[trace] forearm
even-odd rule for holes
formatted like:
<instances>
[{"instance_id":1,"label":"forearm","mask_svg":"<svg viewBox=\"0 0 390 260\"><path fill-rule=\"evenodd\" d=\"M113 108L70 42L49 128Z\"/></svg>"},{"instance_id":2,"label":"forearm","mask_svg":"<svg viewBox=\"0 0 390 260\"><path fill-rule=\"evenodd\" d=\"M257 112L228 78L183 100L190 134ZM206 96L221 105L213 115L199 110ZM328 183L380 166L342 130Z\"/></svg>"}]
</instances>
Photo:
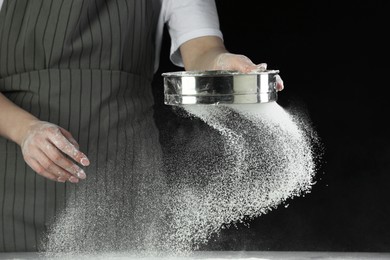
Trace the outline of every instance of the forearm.
<instances>
[{"instance_id":1,"label":"forearm","mask_svg":"<svg viewBox=\"0 0 390 260\"><path fill-rule=\"evenodd\" d=\"M22 138L28 130L28 127L33 123L37 121L38 119L26 111L14 104L1 93L0 94L0 135L10 140L11 140L20 145L22 141Z\"/></svg>"}]
</instances>

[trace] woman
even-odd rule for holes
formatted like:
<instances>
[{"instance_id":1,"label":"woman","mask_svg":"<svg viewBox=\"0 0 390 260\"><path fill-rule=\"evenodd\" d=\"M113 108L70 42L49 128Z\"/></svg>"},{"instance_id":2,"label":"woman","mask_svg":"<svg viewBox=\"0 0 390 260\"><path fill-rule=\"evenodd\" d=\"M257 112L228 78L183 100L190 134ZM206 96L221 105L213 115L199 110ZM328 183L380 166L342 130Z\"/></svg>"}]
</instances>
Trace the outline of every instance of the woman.
<instances>
[{"instance_id":1,"label":"woman","mask_svg":"<svg viewBox=\"0 0 390 260\"><path fill-rule=\"evenodd\" d=\"M172 62L189 70L231 69L246 72L256 69L265 69L265 64L254 65L247 57L228 53L223 44L215 4L212 0L193 1L157 0L92 0L74 1L56 0L23 1L3 0L0 16L0 134L0 210L0 251L35 251L58 214L70 203L69 195L76 200L83 194L93 198L95 208L109 197L116 201L121 192L108 194L120 186L131 189L132 198L122 198L123 203L134 206L137 201L150 200L146 191L154 191L164 177L146 168L159 160L158 133L153 120L151 82L158 65L158 59L163 27L167 25L172 39L171 56ZM86 179L84 188L71 185ZM147 187L142 184L153 178L154 184ZM277 86L280 91L283 87L281 80Z\"/></svg>"}]
</instances>

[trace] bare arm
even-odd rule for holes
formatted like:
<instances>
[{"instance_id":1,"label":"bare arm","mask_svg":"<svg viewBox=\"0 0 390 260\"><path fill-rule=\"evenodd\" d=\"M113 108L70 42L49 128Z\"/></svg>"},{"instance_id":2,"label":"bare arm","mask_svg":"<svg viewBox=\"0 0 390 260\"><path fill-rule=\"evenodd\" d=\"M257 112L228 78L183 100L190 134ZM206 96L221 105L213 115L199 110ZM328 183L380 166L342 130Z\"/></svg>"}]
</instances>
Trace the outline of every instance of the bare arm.
<instances>
[{"instance_id":1,"label":"bare arm","mask_svg":"<svg viewBox=\"0 0 390 260\"><path fill-rule=\"evenodd\" d=\"M22 137L25 136L28 130L29 126L38 121L38 119L29 113L17 106L9 100L0 92L0 135L8 139L13 141L19 145L21 145L22 141Z\"/></svg>"},{"instance_id":2,"label":"bare arm","mask_svg":"<svg viewBox=\"0 0 390 260\"><path fill-rule=\"evenodd\" d=\"M209 36L204 36L206 37L201 37L190 40L181 45L180 50L185 68L187 70L211 70L216 69L216 60L220 54L229 52L225 48L222 41L219 37Z\"/></svg>"},{"instance_id":3,"label":"bare arm","mask_svg":"<svg viewBox=\"0 0 390 260\"><path fill-rule=\"evenodd\" d=\"M86 177L84 171L74 162L77 162L85 166L89 164L87 157L79 150L77 143L69 132L58 126L47 122L41 121L31 114L16 105L0 93L0 135L14 142L20 146L26 163L37 173L49 179L56 181L64 182L68 180L75 183ZM73 161L66 157L67 155L75 161Z\"/></svg>"}]
</instances>

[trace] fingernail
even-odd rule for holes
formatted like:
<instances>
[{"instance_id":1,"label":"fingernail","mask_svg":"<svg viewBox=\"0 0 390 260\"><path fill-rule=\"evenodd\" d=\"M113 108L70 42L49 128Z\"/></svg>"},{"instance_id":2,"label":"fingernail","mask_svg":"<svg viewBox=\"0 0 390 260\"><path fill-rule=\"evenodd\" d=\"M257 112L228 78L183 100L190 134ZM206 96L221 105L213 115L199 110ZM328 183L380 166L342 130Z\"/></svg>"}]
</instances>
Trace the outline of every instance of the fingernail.
<instances>
[{"instance_id":1,"label":"fingernail","mask_svg":"<svg viewBox=\"0 0 390 260\"><path fill-rule=\"evenodd\" d=\"M275 90L280 91L282 91L284 89L284 85L280 83L277 83L277 89Z\"/></svg>"},{"instance_id":2,"label":"fingernail","mask_svg":"<svg viewBox=\"0 0 390 260\"><path fill-rule=\"evenodd\" d=\"M77 177L81 179L85 179L86 177L86 176L85 172L81 169L77 172Z\"/></svg>"},{"instance_id":3,"label":"fingernail","mask_svg":"<svg viewBox=\"0 0 390 260\"><path fill-rule=\"evenodd\" d=\"M79 179L73 176L72 175L69 179L70 182L74 183L78 183L79 181Z\"/></svg>"},{"instance_id":4,"label":"fingernail","mask_svg":"<svg viewBox=\"0 0 390 260\"><path fill-rule=\"evenodd\" d=\"M58 176L57 181L62 183L66 182L67 179L64 177L59 177Z\"/></svg>"},{"instance_id":5,"label":"fingernail","mask_svg":"<svg viewBox=\"0 0 390 260\"><path fill-rule=\"evenodd\" d=\"M284 85L284 83L280 76L278 75L276 75L276 81L279 86L280 86L280 90L283 89Z\"/></svg>"},{"instance_id":6,"label":"fingernail","mask_svg":"<svg viewBox=\"0 0 390 260\"><path fill-rule=\"evenodd\" d=\"M80 161L83 166L88 166L90 163L90 161L85 157L80 160L82 161Z\"/></svg>"}]
</instances>

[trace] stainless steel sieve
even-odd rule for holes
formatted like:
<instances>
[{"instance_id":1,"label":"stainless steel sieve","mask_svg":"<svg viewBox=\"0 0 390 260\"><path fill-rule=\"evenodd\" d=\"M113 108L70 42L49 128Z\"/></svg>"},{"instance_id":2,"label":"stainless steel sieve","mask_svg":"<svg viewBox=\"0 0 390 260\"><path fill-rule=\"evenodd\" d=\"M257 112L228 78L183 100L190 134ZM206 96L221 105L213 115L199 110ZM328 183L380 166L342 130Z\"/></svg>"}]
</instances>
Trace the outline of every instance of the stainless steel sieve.
<instances>
[{"instance_id":1,"label":"stainless steel sieve","mask_svg":"<svg viewBox=\"0 0 390 260\"><path fill-rule=\"evenodd\" d=\"M269 102L277 100L276 82L276 77L280 71L274 70L258 71L244 74L236 71L216 70L210 71L183 71L163 73L164 81L164 104L169 105L209 104L228 104L263 103Z\"/></svg>"}]
</instances>

